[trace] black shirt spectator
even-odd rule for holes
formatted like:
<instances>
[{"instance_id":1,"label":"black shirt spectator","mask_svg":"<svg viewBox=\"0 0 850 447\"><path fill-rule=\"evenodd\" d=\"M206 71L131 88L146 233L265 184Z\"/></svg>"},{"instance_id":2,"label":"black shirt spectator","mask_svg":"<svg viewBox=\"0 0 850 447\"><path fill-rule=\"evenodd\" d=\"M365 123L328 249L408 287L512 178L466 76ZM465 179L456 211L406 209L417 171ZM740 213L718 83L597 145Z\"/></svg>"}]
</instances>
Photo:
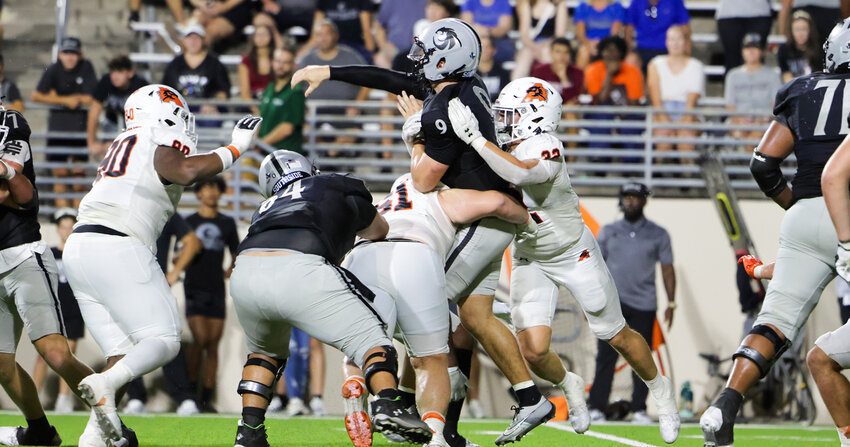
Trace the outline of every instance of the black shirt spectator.
<instances>
[{"instance_id":1,"label":"black shirt spectator","mask_svg":"<svg viewBox=\"0 0 850 447\"><path fill-rule=\"evenodd\" d=\"M226 98L229 94L231 84L226 69L216 56L205 48L203 38L205 34L204 29L197 25L186 27L182 43L183 47L183 53L176 56L167 66L164 72L162 83L177 89L185 98Z\"/></svg>"},{"instance_id":2,"label":"black shirt spectator","mask_svg":"<svg viewBox=\"0 0 850 447\"><path fill-rule=\"evenodd\" d=\"M192 229L185 221L180 214L175 213L166 223L159 237L156 242L157 247L156 258L164 274L169 271L167 266L172 240L172 238L176 238L176 243L179 243Z\"/></svg>"},{"instance_id":3,"label":"black shirt spectator","mask_svg":"<svg viewBox=\"0 0 850 447\"><path fill-rule=\"evenodd\" d=\"M786 34L786 43L780 45L777 54L778 63L782 74L783 83L789 82L794 78L812 73L820 70L824 62L821 42L811 15L802 9L793 13L791 26Z\"/></svg>"},{"instance_id":4,"label":"black shirt spectator","mask_svg":"<svg viewBox=\"0 0 850 447\"><path fill-rule=\"evenodd\" d=\"M135 74L133 65L128 56L118 56L108 63L109 73L103 76L94 88L92 105L88 111L87 142L90 153L97 159L101 158L107 149L107 145L97 140L97 133L99 129L112 134L120 132L124 126L124 104L129 96L136 90L148 84L147 80Z\"/></svg>"},{"instance_id":5,"label":"black shirt spectator","mask_svg":"<svg viewBox=\"0 0 850 447\"><path fill-rule=\"evenodd\" d=\"M15 83L4 77L5 67L4 60L2 54L0 54L0 100L6 109L13 110L23 113L23 101L19 90Z\"/></svg>"},{"instance_id":6,"label":"black shirt spectator","mask_svg":"<svg viewBox=\"0 0 850 447\"><path fill-rule=\"evenodd\" d=\"M235 255L239 240L235 221L232 217L219 213L214 218L203 217L198 212L186 217L186 222L194 231L196 235L202 242L203 248L186 270L185 286L188 295L189 290L206 292L223 298L225 293L224 286L225 273L223 269L224 252L226 248L230 250L231 255Z\"/></svg>"},{"instance_id":7,"label":"black shirt spectator","mask_svg":"<svg viewBox=\"0 0 850 447\"><path fill-rule=\"evenodd\" d=\"M318 0L318 6L314 15L313 30L325 19L332 21L336 26L339 36L339 43L349 46L355 50L370 64L372 63L372 53L377 50L375 41L372 35L371 24L373 5L372 0ZM311 34L310 39L296 55L299 60L315 46L316 42Z\"/></svg>"}]
</instances>

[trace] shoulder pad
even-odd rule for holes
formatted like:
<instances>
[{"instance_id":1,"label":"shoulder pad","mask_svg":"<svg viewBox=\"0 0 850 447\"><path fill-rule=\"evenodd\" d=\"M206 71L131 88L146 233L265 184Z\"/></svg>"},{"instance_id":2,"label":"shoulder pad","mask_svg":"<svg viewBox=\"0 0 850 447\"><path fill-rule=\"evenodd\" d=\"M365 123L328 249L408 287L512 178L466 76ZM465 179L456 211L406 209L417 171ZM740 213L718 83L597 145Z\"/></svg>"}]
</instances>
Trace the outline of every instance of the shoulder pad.
<instances>
[{"instance_id":1,"label":"shoulder pad","mask_svg":"<svg viewBox=\"0 0 850 447\"><path fill-rule=\"evenodd\" d=\"M545 133L526 139L522 142L514 149L513 154L516 158L521 160L536 159L562 159L563 151L563 145L561 141L551 134Z\"/></svg>"},{"instance_id":2,"label":"shoulder pad","mask_svg":"<svg viewBox=\"0 0 850 447\"><path fill-rule=\"evenodd\" d=\"M179 150L185 154L183 155L191 155L196 153L196 145L186 134L166 129L154 127L150 127L150 133L153 143L159 146L169 146Z\"/></svg>"}]
</instances>

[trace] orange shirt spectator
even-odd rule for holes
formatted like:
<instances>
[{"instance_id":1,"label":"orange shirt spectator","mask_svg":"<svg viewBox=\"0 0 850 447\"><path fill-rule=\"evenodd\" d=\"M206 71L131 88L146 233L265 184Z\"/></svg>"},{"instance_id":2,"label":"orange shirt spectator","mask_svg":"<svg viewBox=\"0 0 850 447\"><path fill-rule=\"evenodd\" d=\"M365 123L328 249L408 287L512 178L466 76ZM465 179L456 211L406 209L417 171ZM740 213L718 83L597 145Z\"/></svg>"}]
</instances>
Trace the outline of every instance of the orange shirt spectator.
<instances>
[{"instance_id":1,"label":"orange shirt spectator","mask_svg":"<svg viewBox=\"0 0 850 447\"><path fill-rule=\"evenodd\" d=\"M619 98L626 99L632 101L639 101L644 95L644 80L640 70L637 66L625 62L621 62L620 69L613 77L612 82L614 87L608 104L626 105L627 101L620 101ZM585 87L588 93L594 97L601 92L607 75L606 63L602 59L589 65L585 72ZM621 92L618 96L617 89Z\"/></svg>"}]
</instances>

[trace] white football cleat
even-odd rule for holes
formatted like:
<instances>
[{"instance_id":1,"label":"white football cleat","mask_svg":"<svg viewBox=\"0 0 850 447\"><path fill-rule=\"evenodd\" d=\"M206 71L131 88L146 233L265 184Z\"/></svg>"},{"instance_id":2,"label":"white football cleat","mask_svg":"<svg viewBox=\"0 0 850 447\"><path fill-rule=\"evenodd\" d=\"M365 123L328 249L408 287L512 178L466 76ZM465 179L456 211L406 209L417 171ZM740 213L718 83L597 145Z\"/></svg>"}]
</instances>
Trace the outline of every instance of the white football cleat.
<instances>
[{"instance_id":1,"label":"white football cleat","mask_svg":"<svg viewBox=\"0 0 850 447\"><path fill-rule=\"evenodd\" d=\"M675 391L671 381L666 377L662 376L661 378L663 385L661 392L657 395L653 394L658 409L659 423L659 429L663 440L669 444L677 440L681 423L678 408L675 397Z\"/></svg>"},{"instance_id":2,"label":"white football cleat","mask_svg":"<svg viewBox=\"0 0 850 447\"><path fill-rule=\"evenodd\" d=\"M553 417L555 413L555 406L545 397L541 396L537 404L525 407L512 407L515 411L515 415L509 427L496 439L495 444L500 445L518 441L530 431L534 428L544 423Z\"/></svg>"},{"instance_id":3,"label":"white football cleat","mask_svg":"<svg viewBox=\"0 0 850 447\"><path fill-rule=\"evenodd\" d=\"M59 394L57 397L54 409L55 414L68 414L74 412L75 400L76 398L73 394L69 393L67 394Z\"/></svg>"},{"instance_id":4,"label":"white football cleat","mask_svg":"<svg viewBox=\"0 0 850 447\"><path fill-rule=\"evenodd\" d=\"M186 417L196 415L200 413L199 409L196 402L191 399L184 399L180 404L176 410L177 415L182 417Z\"/></svg>"},{"instance_id":5,"label":"white football cleat","mask_svg":"<svg viewBox=\"0 0 850 447\"><path fill-rule=\"evenodd\" d=\"M589 429L591 421L591 416L584 397L585 385L583 379L579 376L571 372L566 372L567 377L567 386L561 390L565 395L567 401L569 412L569 420L572 427L578 434L582 434Z\"/></svg>"},{"instance_id":6,"label":"white football cleat","mask_svg":"<svg viewBox=\"0 0 850 447\"><path fill-rule=\"evenodd\" d=\"M98 424L93 410L84 431L79 439L78 446L81 447L106 447L106 443L104 440L103 433Z\"/></svg>"},{"instance_id":7,"label":"white football cleat","mask_svg":"<svg viewBox=\"0 0 850 447\"><path fill-rule=\"evenodd\" d=\"M138 399L130 399L124 408L124 413L131 415L139 415L147 413L146 407L144 402Z\"/></svg>"},{"instance_id":8,"label":"white football cleat","mask_svg":"<svg viewBox=\"0 0 850 447\"><path fill-rule=\"evenodd\" d=\"M99 427L102 432L104 441L109 445L110 441L117 445L123 439L122 432L121 422L117 412L115 401L115 392L102 375L97 373L88 376L79 383L78 389L81 393L81 397L90 405L94 413Z\"/></svg>"}]
</instances>

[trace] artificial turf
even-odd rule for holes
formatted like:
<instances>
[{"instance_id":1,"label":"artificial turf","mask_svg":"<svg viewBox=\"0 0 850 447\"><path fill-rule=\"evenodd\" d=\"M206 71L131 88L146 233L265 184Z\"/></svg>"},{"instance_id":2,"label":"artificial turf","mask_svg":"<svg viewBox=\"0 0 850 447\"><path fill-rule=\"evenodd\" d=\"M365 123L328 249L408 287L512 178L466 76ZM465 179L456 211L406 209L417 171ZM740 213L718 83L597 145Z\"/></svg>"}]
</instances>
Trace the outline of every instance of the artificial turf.
<instances>
[{"instance_id":1,"label":"artificial turf","mask_svg":"<svg viewBox=\"0 0 850 447\"><path fill-rule=\"evenodd\" d=\"M238 416L206 416L183 418L170 415L124 416L125 423L136 431L141 446L156 446L233 447ZM521 447L544 446L617 446L630 445L627 441L638 441L643 446L664 446L656 426L634 426L626 424L594 425L591 429L597 436L578 435L547 426L537 428L514 446ZM310 446L351 447L341 418L324 418L266 419L271 446ZM748 447L825 446L838 444L836 430L830 427L807 427L787 425L749 426L736 427L735 445ZM472 441L485 446L493 446L496 438L508 424L508 420L465 420L461 422L461 431ZM62 446L75 446L88 418L86 414L78 413L73 415L48 415L50 422L56 426L63 440ZM683 428L676 446L699 447L703 445L701 432L697 426L690 424ZM24 419L19 414L3 413L0 417L0 426L25 424ZM374 446L403 446L389 443L380 434L374 434ZM600 439L611 434L619 439ZM568 426L560 421L549 425Z\"/></svg>"}]
</instances>

